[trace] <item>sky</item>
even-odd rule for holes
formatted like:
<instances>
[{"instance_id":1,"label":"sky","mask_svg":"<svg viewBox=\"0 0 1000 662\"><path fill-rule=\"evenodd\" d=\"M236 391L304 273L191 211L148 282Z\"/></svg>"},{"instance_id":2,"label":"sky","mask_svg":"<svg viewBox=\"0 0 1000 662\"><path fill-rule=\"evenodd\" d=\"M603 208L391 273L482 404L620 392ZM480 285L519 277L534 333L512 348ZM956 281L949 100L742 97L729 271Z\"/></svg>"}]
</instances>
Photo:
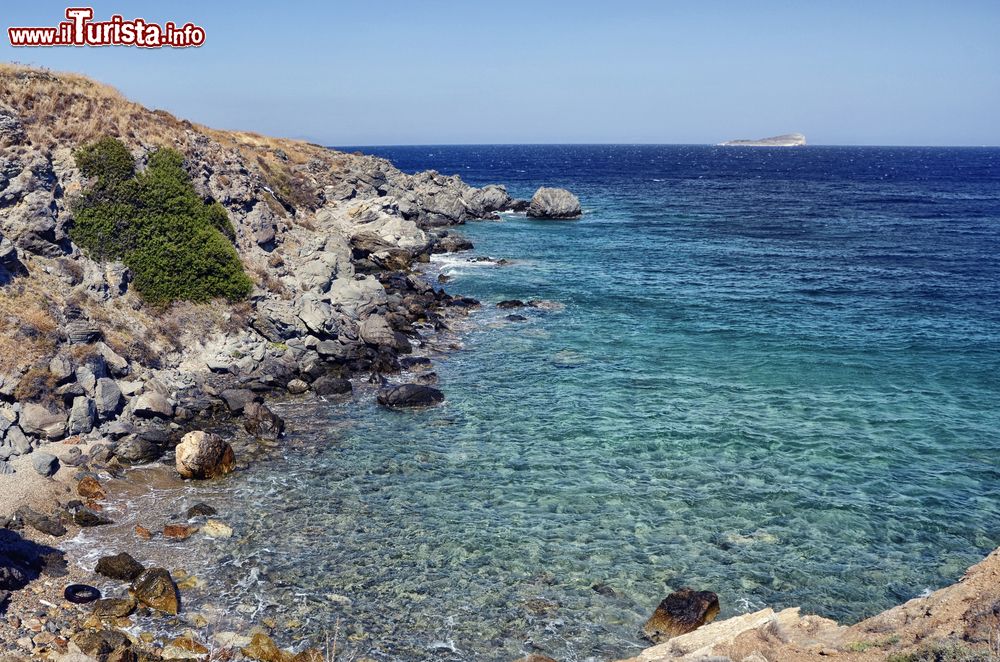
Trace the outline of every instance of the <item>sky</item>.
<instances>
[{"instance_id":1,"label":"sky","mask_svg":"<svg viewBox=\"0 0 1000 662\"><path fill-rule=\"evenodd\" d=\"M95 20L107 20L113 13L154 22L196 23L206 29L206 42L201 48L148 50L128 47L12 48L5 32L0 39L0 59L83 73L112 85L136 101L209 126L306 139L328 145L539 143L708 143L802 131L811 144L936 145L1000 145L1000 1L757 0L572 0L419 0L268 2L94 0ZM55 26L64 16L65 2L4 0L3 26Z\"/></svg>"}]
</instances>

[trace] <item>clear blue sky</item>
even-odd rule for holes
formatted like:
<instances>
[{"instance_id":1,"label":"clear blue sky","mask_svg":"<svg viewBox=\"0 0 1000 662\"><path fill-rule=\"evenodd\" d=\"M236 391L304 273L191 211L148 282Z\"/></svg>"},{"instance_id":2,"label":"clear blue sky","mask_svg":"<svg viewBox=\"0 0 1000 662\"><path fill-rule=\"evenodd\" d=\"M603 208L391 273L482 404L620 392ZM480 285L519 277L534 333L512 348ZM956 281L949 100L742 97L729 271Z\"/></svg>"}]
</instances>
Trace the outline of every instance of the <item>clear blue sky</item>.
<instances>
[{"instance_id":1,"label":"clear blue sky","mask_svg":"<svg viewBox=\"0 0 1000 662\"><path fill-rule=\"evenodd\" d=\"M12 49L3 33L0 58L85 73L113 85L140 102L207 125L309 139L324 144L547 143L576 142L703 143L800 131L816 144L877 144L1000 145L1000 0L907 1L688 1L408 0L300 2L155 2L94 0L96 18L107 19L113 12L154 21L194 22L206 27L207 43L199 49L146 51L133 48ZM56 25L67 4L48 0L6 0L2 25Z\"/></svg>"}]
</instances>

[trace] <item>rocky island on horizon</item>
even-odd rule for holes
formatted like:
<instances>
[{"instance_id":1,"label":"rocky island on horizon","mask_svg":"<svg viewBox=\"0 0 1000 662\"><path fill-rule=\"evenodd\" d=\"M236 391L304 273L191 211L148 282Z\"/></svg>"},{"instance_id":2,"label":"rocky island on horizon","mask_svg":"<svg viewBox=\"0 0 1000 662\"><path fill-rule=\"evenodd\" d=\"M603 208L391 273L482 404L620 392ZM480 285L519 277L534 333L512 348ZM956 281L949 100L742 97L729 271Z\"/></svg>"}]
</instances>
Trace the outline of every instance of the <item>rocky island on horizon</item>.
<instances>
[{"instance_id":1,"label":"rocky island on horizon","mask_svg":"<svg viewBox=\"0 0 1000 662\"><path fill-rule=\"evenodd\" d=\"M738 139L721 142L718 146L735 146L758 147L797 147L806 145L806 137L800 133L790 133L776 136L758 139Z\"/></svg>"}]
</instances>

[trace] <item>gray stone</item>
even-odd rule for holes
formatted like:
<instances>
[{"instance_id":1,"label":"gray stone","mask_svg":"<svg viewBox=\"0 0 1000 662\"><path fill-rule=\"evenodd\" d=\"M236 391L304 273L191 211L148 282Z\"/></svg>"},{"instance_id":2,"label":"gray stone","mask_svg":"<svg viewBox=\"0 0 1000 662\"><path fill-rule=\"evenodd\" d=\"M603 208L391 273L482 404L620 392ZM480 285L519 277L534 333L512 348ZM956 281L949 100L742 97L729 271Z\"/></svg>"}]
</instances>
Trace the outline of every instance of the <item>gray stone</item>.
<instances>
[{"instance_id":1,"label":"gray stone","mask_svg":"<svg viewBox=\"0 0 1000 662\"><path fill-rule=\"evenodd\" d=\"M582 213L579 200L576 196L564 189L541 187L534 194L527 210L527 216L542 219L569 219L578 218Z\"/></svg>"},{"instance_id":2,"label":"gray stone","mask_svg":"<svg viewBox=\"0 0 1000 662\"><path fill-rule=\"evenodd\" d=\"M120 388L115 381L109 378L101 378L96 381L96 385L94 391L94 399L98 420L105 421L113 419L119 412L123 404L123 395Z\"/></svg>"},{"instance_id":3,"label":"gray stone","mask_svg":"<svg viewBox=\"0 0 1000 662\"><path fill-rule=\"evenodd\" d=\"M36 472L43 476L48 477L53 475L59 470L59 463L58 458L50 454L42 452L35 452L31 457L32 465Z\"/></svg>"},{"instance_id":4,"label":"gray stone","mask_svg":"<svg viewBox=\"0 0 1000 662\"><path fill-rule=\"evenodd\" d=\"M6 436L6 442L14 450L13 455L23 455L29 453L31 449L30 441L19 427L15 425L8 429Z\"/></svg>"},{"instance_id":5,"label":"gray stone","mask_svg":"<svg viewBox=\"0 0 1000 662\"><path fill-rule=\"evenodd\" d=\"M49 365L49 370L53 377L59 382L65 381L73 376L73 366L70 360L66 357L61 355L57 355L50 360Z\"/></svg>"},{"instance_id":6,"label":"gray stone","mask_svg":"<svg viewBox=\"0 0 1000 662\"><path fill-rule=\"evenodd\" d=\"M292 379L287 385L288 392L295 395L304 393L309 390L309 385L304 381L300 379Z\"/></svg>"},{"instance_id":7,"label":"gray stone","mask_svg":"<svg viewBox=\"0 0 1000 662\"><path fill-rule=\"evenodd\" d=\"M68 434L72 435L85 434L90 432L93 428L95 419L97 414L94 401L84 396L79 396L74 399L70 413L67 428Z\"/></svg>"},{"instance_id":8,"label":"gray stone","mask_svg":"<svg viewBox=\"0 0 1000 662\"><path fill-rule=\"evenodd\" d=\"M250 389L225 389L218 396L224 401L231 412L235 414L243 411L247 404L256 400L257 396Z\"/></svg>"},{"instance_id":9,"label":"gray stone","mask_svg":"<svg viewBox=\"0 0 1000 662\"><path fill-rule=\"evenodd\" d=\"M143 464L155 461L162 455L162 451L158 445L146 439L132 435L125 438L118 443L114 450L114 454L120 462L127 464Z\"/></svg>"},{"instance_id":10,"label":"gray stone","mask_svg":"<svg viewBox=\"0 0 1000 662\"><path fill-rule=\"evenodd\" d=\"M65 426L66 418L65 414L55 413L38 404L28 402L23 408L20 418L20 427L26 433L53 439L61 438L65 432Z\"/></svg>"},{"instance_id":11,"label":"gray stone","mask_svg":"<svg viewBox=\"0 0 1000 662\"><path fill-rule=\"evenodd\" d=\"M96 346L100 353L111 375L117 377L123 377L129 374L130 370L128 362L126 359L118 354L103 342L99 342Z\"/></svg>"},{"instance_id":12,"label":"gray stone","mask_svg":"<svg viewBox=\"0 0 1000 662\"><path fill-rule=\"evenodd\" d=\"M174 406L164 395L157 391L150 390L135 398L132 405L132 411L137 417L144 418L170 418L174 412Z\"/></svg>"},{"instance_id":13,"label":"gray stone","mask_svg":"<svg viewBox=\"0 0 1000 662\"><path fill-rule=\"evenodd\" d=\"M5 460L0 460L0 475L7 475L14 474L15 472L14 468L9 465Z\"/></svg>"}]
</instances>

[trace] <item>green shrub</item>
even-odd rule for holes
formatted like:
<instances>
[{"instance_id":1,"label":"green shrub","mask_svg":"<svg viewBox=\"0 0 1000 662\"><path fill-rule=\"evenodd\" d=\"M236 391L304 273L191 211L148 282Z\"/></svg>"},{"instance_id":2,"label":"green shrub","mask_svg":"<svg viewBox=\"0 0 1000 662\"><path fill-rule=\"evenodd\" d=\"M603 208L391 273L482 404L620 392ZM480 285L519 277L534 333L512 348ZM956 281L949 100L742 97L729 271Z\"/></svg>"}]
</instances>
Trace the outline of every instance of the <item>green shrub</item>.
<instances>
[{"instance_id":1,"label":"green shrub","mask_svg":"<svg viewBox=\"0 0 1000 662\"><path fill-rule=\"evenodd\" d=\"M75 223L70 237L96 260L120 259L134 272L136 289L151 303L164 304L175 300L206 301L220 296L233 301L245 298L253 287L231 242L235 237L235 231L224 208L219 203L207 204L196 193L183 166L183 157L172 149L159 149L151 155L146 169L137 174L130 154L122 143L112 138L105 139L76 151L76 162L82 173L94 181L74 204Z\"/></svg>"}]
</instances>

